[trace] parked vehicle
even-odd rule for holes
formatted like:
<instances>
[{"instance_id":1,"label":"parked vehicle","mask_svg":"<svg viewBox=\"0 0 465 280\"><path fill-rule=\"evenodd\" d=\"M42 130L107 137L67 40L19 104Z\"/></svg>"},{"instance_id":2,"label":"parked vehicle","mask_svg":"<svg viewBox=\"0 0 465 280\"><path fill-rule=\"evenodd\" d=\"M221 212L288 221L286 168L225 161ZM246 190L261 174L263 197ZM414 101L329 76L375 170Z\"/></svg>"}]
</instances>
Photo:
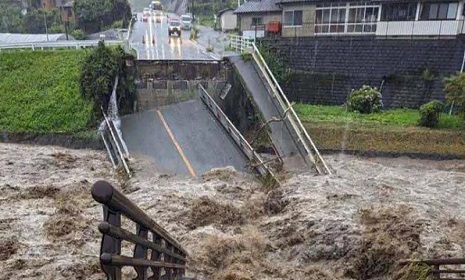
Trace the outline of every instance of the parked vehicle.
<instances>
[{"instance_id":1,"label":"parked vehicle","mask_svg":"<svg viewBox=\"0 0 465 280\"><path fill-rule=\"evenodd\" d=\"M182 15L181 18L182 25L182 29L186 30L190 30L192 27L192 17L191 17L187 15Z\"/></svg>"},{"instance_id":2,"label":"parked vehicle","mask_svg":"<svg viewBox=\"0 0 465 280\"><path fill-rule=\"evenodd\" d=\"M182 24L181 22L177 20L171 19L168 24L168 32L169 36L171 36L175 33L178 34L179 38L181 36L181 32Z\"/></svg>"}]
</instances>

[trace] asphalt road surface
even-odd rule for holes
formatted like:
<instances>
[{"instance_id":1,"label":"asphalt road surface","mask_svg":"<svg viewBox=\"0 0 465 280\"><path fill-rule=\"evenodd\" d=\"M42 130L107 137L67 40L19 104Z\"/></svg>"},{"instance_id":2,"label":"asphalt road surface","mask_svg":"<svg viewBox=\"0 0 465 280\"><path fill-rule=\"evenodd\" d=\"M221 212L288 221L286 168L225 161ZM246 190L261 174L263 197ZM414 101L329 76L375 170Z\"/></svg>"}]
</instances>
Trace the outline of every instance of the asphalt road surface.
<instances>
[{"instance_id":1,"label":"asphalt road surface","mask_svg":"<svg viewBox=\"0 0 465 280\"><path fill-rule=\"evenodd\" d=\"M216 120L204 105L200 99L195 99L164 107L158 110L151 110L122 117L122 129L124 139L131 153L146 155L154 159L156 167L160 172L170 174L189 174L194 178L215 167L221 167L232 166L241 171L246 171L247 159L223 128Z\"/></svg>"},{"instance_id":2,"label":"asphalt road surface","mask_svg":"<svg viewBox=\"0 0 465 280\"><path fill-rule=\"evenodd\" d=\"M168 19L166 13L161 16L151 15L146 22L142 20L142 13L137 13L138 20L135 22L130 40L131 46L137 51L138 59L143 60L217 60L217 58L206 52L204 48L189 39L190 35L190 30L183 30L181 37L176 35L168 36ZM173 14L169 14L170 17L179 17ZM156 22L158 18L161 22Z\"/></svg>"}]
</instances>

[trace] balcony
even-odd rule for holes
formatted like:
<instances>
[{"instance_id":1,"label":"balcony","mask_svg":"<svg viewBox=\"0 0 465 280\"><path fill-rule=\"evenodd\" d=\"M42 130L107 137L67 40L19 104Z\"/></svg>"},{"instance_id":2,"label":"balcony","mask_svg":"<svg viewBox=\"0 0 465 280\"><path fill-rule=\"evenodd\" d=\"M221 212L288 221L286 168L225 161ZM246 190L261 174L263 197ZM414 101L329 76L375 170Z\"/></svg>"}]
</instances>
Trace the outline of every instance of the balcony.
<instances>
[{"instance_id":1,"label":"balcony","mask_svg":"<svg viewBox=\"0 0 465 280\"><path fill-rule=\"evenodd\" d=\"M454 36L465 33L464 20L429 20L427 21L381 21L377 23L377 27L376 34L378 36Z\"/></svg>"}]
</instances>

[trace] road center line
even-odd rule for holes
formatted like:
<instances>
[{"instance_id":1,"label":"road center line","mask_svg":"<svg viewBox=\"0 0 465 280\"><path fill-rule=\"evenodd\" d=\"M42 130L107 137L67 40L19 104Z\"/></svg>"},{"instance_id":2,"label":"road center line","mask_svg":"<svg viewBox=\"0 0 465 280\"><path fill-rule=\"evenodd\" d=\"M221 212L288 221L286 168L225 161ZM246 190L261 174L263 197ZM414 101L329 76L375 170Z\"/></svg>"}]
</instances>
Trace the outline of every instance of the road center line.
<instances>
[{"instance_id":1,"label":"road center line","mask_svg":"<svg viewBox=\"0 0 465 280\"><path fill-rule=\"evenodd\" d=\"M177 150L184 162L188 170L192 177L196 177L196 174L190 163L184 153L181 147L177 141L175 137L163 116L160 110L157 110L157 113L168 134L175 146Z\"/></svg>"}]
</instances>

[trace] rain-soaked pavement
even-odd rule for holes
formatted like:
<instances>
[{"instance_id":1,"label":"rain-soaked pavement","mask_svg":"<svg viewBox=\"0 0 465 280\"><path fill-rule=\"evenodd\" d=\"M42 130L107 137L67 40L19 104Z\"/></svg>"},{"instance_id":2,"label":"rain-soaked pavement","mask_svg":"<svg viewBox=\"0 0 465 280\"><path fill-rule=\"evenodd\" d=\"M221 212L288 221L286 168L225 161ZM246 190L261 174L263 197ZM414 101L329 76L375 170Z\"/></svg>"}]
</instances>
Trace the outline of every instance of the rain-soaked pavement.
<instances>
[{"instance_id":1,"label":"rain-soaked pavement","mask_svg":"<svg viewBox=\"0 0 465 280\"><path fill-rule=\"evenodd\" d=\"M167 174L183 174L195 177L217 167L233 166L236 170L247 171L247 159L237 146L229 137L224 129L216 120L199 98L163 107L156 110L152 110L124 116L121 125L124 139L131 154L136 155L144 155L150 157L158 171ZM189 39L190 31L183 31L181 37L176 36L168 37L167 15L159 16L160 22L156 22L157 17L153 14L147 22L141 21L142 14L138 13L139 20L135 23L130 41L132 46L137 51L139 60L219 60L214 55L206 52L204 47ZM176 17L172 13L169 17Z\"/></svg>"},{"instance_id":2,"label":"rain-soaked pavement","mask_svg":"<svg viewBox=\"0 0 465 280\"><path fill-rule=\"evenodd\" d=\"M142 21L142 13L138 13L138 20L133 27L133 32L130 41L132 47L138 52L138 59L145 60L219 60L214 55L207 52L204 47L189 39L190 35L190 31L184 29L181 37L174 35L170 37L168 34L168 19L166 14L159 16L152 15L146 22ZM169 14L170 17L178 17L173 14ZM156 22L158 18L161 22Z\"/></svg>"}]
</instances>

